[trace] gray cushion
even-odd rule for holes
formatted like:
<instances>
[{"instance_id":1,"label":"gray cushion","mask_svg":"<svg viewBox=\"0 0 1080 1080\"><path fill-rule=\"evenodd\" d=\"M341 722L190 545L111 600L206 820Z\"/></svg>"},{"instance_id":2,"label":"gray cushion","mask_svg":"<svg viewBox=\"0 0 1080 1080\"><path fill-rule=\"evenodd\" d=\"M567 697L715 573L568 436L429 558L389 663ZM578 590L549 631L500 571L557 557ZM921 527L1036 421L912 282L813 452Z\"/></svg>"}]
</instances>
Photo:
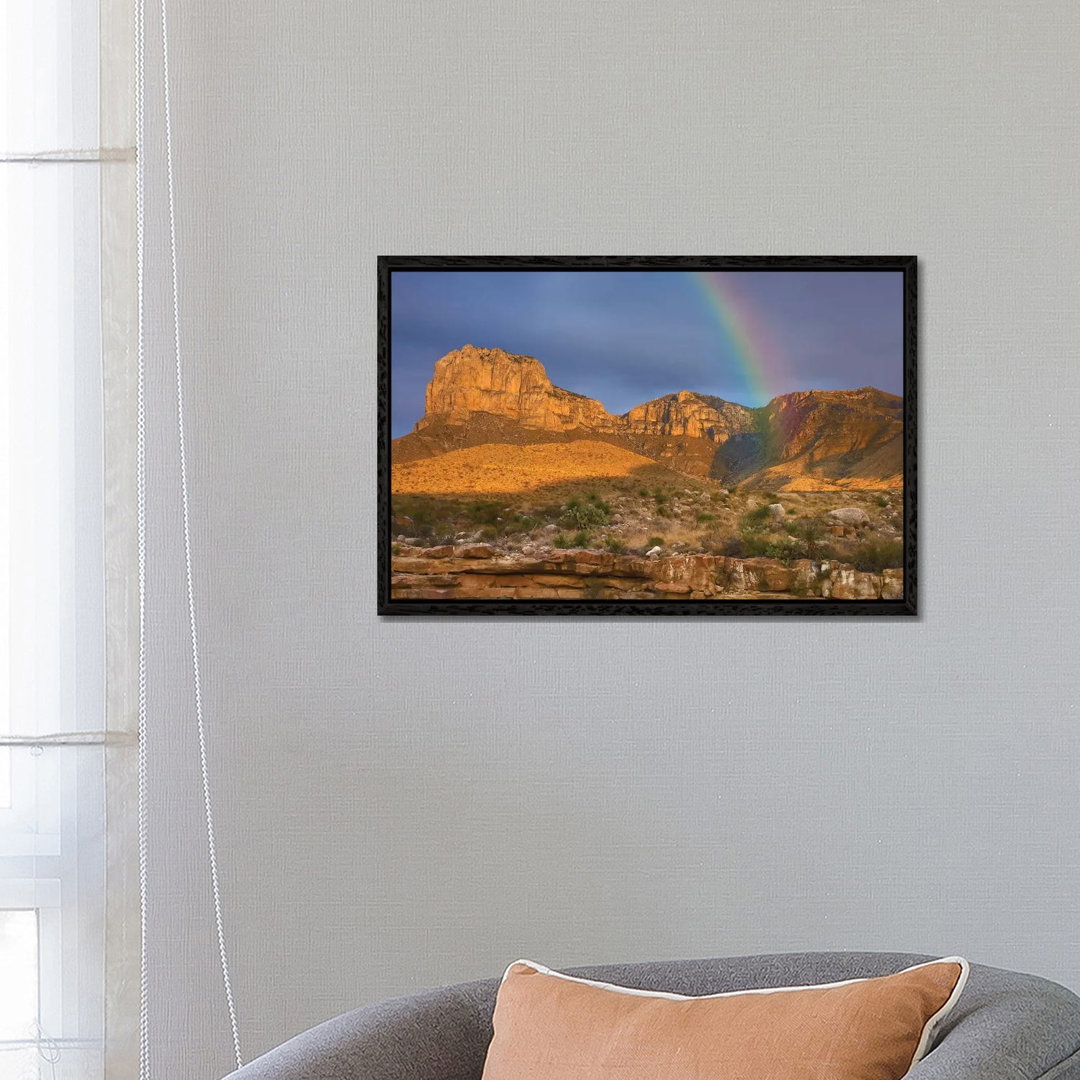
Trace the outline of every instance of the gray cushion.
<instances>
[{"instance_id":1,"label":"gray cushion","mask_svg":"<svg viewBox=\"0 0 1080 1080\"><path fill-rule=\"evenodd\" d=\"M358 1009L303 1033L231 1075L229 1080L480 1080L486 1051L492 1035L491 1019L498 982L497 978L438 989ZM1045 979L973 964L968 983L929 1055L909 1072L910 1080L1080 1080L1080 999L1064 988ZM892 953L806 953L616 965L572 969L572 973L620 985L692 995L783 985L802 985L889 974L933 957Z\"/></svg>"}]
</instances>

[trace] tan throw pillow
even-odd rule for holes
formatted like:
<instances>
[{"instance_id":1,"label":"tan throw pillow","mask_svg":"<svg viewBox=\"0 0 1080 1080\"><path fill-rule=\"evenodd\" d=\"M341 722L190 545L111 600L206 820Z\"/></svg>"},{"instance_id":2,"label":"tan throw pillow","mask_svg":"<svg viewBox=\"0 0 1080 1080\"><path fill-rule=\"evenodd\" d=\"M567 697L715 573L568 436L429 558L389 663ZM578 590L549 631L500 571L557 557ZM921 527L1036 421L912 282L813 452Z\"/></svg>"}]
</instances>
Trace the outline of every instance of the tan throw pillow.
<instances>
[{"instance_id":1,"label":"tan throw pillow","mask_svg":"<svg viewBox=\"0 0 1080 1080\"><path fill-rule=\"evenodd\" d=\"M567 976L525 960L510 965L499 989L494 1015L494 1033L482 1080L897 1080L928 1052L935 1028L955 1005L968 976L968 963L955 956L913 967L889 976L815 986L742 991L695 998L623 988Z\"/></svg>"}]
</instances>

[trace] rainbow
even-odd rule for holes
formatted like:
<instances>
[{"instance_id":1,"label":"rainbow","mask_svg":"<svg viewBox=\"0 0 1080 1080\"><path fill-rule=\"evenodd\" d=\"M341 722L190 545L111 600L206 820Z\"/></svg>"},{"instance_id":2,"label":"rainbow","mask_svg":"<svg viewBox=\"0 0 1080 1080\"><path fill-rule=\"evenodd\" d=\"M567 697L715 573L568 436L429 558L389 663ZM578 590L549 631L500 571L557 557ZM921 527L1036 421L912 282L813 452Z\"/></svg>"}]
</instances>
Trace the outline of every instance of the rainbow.
<instances>
[{"instance_id":1,"label":"rainbow","mask_svg":"<svg viewBox=\"0 0 1080 1080\"><path fill-rule=\"evenodd\" d=\"M702 271L684 272L695 291L708 305L710 316L718 325L721 332L720 352L723 357L734 359L751 393L760 400L743 404L762 405L790 388L783 356L751 303L739 290L731 273Z\"/></svg>"}]
</instances>

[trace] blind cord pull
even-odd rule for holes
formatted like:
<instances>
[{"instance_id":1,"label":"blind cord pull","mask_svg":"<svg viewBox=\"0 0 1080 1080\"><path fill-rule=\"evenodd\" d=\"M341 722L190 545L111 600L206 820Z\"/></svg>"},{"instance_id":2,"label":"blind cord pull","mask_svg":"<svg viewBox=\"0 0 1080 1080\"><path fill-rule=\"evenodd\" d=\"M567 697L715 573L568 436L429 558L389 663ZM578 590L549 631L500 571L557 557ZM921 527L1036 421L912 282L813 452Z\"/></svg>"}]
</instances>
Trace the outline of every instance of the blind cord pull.
<instances>
[{"instance_id":1,"label":"blind cord pull","mask_svg":"<svg viewBox=\"0 0 1080 1080\"><path fill-rule=\"evenodd\" d=\"M139 623L139 705L138 796L140 908L142 925L140 983L140 1080L151 1080L146 935L149 902L147 872L148 825L147 784L147 661L145 603L146 579L146 529L145 284L145 0L135 0L136 230L138 302L138 401L137 440ZM230 978L220 890L202 694L189 510L184 409L173 150L172 141L167 0L160 0L164 124L176 395L177 445L180 482L184 556L196 726L216 935L236 1066L243 1065L233 993Z\"/></svg>"}]
</instances>

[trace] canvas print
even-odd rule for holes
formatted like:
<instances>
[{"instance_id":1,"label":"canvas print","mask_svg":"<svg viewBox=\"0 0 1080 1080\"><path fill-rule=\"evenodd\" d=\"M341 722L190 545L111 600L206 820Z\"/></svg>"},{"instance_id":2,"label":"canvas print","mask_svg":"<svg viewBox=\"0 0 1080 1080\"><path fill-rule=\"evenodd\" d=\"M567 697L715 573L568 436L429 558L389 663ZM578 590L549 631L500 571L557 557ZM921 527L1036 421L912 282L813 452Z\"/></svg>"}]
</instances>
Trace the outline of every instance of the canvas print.
<instances>
[{"instance_id":1,"label":"canvas print","mask_svg":"<svg viewBox=\"0 0 1080 1080\"><path fill-rule=\"evenodd\" d=\"M909 257L818 260L410 259L380 259L380 612L392 614L914 614L915 260Z\"/></svg>"}]
</instances>

